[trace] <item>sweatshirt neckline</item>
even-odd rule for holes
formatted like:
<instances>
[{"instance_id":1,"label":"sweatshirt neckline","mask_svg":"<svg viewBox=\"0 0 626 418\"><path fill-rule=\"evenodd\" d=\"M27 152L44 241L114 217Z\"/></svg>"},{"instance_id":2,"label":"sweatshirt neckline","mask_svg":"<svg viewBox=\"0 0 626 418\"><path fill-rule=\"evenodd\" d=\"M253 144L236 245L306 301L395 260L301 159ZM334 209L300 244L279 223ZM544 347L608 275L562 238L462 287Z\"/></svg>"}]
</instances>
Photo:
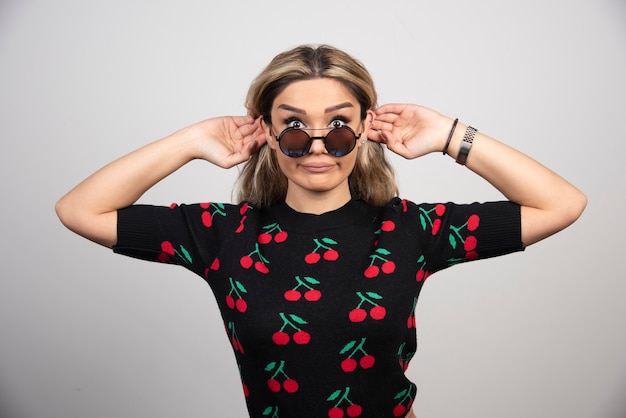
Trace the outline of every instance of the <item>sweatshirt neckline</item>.
<instances>
[{"instance_id":1,"label":"sweatshirt neckline","mask_svg":"<svg viewBox=\"0 0 626 418\"><path fill-rule=\"evenodd\" d=\"M337 209L320 214L313 214L296 211L284 202L272 207L273 214L282 227L294 231L306 232L316 230L346 227L365 222L375 222L378 212L377 208L367 205L364 201L356 199L352 199L345 204Z\"/></svg>"}]
</instances>

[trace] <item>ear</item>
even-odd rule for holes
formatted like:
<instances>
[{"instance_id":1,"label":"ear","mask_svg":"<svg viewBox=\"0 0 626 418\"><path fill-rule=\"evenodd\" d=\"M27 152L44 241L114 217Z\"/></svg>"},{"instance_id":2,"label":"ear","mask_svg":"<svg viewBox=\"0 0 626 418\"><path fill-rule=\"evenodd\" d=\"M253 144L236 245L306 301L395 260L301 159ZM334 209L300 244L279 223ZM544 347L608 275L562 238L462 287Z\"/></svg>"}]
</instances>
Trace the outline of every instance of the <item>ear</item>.
<instances>
[{"instance_id":1,"label":"ear","mask_svg":"<svg viewBox=\"0 0 626 418\"><path fill-rule=\"evenodd\" d=\"M365 119L363 119L362 124L362 134L358 144L359 147L367 140L369 131L372 123L375 118L375 113L371 110L367 110Z\"/></svg>"},{"instance_id":2,"label":"ear","mask_svg":"<svg viewBox=\"0 0 626 418\"><path fill-rule=\"evenodd\" d=\"M272 132L272 128L270 124L266 123L264 119L262 117L261 119L261 126L265 134L267 144L273 149L276 150L278 146L276 139Z\"/></svg>"}]
</instances>

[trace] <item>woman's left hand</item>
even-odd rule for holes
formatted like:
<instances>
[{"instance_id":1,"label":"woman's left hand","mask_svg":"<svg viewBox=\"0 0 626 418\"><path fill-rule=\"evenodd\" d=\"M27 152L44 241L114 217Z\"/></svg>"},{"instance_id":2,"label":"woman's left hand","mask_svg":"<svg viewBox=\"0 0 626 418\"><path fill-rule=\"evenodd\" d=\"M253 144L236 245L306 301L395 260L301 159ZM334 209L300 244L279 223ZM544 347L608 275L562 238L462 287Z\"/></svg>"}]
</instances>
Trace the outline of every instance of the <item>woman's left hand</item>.
<instances>
[{"instance_id":1,"label":"woman's left hand","mask_svg":"<svg viewBox=\"0 0 626 418\"><path fill-rule=\"evenodd\" d=\"M425 155L429 153L443 150L448 135L452 125L453 120L427 107L411 104L385 104L375 110L375 119L373 120L367 135L370 140L386 144L387 148L404 158L411 159Z\"/></svg>"}]
</instances>

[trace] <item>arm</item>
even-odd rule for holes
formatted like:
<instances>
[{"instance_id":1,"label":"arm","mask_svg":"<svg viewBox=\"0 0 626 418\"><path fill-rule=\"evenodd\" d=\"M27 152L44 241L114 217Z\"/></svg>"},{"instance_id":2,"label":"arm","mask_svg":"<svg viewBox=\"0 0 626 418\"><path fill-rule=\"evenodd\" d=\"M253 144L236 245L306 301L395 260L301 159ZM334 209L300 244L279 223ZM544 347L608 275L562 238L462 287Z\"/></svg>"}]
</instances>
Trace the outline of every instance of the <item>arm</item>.
<instances>
[{"instance_id":1,"label":"arm","mask_svg":"<svg viewBox=\"0 0 626 418\"><path fill-rule=\"evenodd\" d=\"M228 168L247 160L250 156L265 140L259 121L247 116L215 118L200 122L132 152L114 161L90 176L71 190L57 202L55 209L62 223L71 230L82 236L107 247L111 247L117 242L117 210L132 204L151 187L193 159L201 158L223 168Z\"/></svg>"},{"instance_id":2,"label":"arm","mask_svg":"<svg viewBox=\"0 0 626 418\"><path fill-rule=\"evenodd\" d=\"M577 219L585 208L587 200L584 194L560 176L526 155L478 131L466 162L467 167L485 179L502 193L508 199L521 205L522 240L525 245L531 245L567 227ZM386 143L388 148L406 158L415 158L433 152L441 152L444 148L453 120L429 109L415 105L390 104L382 106L376 111L377 117L368 136L373 140ZM448 148L448 153L452 158L456 158L467 126L459 122Z\"/></svg>"}]
</instances>

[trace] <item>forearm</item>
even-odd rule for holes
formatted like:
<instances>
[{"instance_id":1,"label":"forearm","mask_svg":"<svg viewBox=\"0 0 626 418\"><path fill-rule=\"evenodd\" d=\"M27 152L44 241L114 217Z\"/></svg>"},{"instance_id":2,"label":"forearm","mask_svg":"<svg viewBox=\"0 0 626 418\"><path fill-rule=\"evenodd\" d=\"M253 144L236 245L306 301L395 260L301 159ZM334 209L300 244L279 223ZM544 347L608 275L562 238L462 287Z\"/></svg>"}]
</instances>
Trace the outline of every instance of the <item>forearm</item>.
<instances>
[{"instance_id":1,"label":"forearm","mask_svg":"<svg viewBox=\"0 0 626 418\"><path fill-rule=\"evenodd\" d=\"M586 198L583 193L563 178L530 157L478 131L471 148L466 163L467 167L485 179L502 193L507 199L522 205L522 240L528 246L568 226L580 216L586 204ZM452 158L457 158L466 129L465 125L459 123L449 146L448 152Z\"/></svg>"},{"instance_id":2,"label":"forearm","mask_svg":"<svg viewBox=\"0 0 626 418\"><path fill-rule=\"evenodd\" d=\"M147 145L112 162L96 172L76 186L57 202L56 211L63 224L76 233L108 247L112 246L116 240L116 211L133 203L150 188L194 158L192 136L187 128Z\"/></svg>"}]
</instances>

